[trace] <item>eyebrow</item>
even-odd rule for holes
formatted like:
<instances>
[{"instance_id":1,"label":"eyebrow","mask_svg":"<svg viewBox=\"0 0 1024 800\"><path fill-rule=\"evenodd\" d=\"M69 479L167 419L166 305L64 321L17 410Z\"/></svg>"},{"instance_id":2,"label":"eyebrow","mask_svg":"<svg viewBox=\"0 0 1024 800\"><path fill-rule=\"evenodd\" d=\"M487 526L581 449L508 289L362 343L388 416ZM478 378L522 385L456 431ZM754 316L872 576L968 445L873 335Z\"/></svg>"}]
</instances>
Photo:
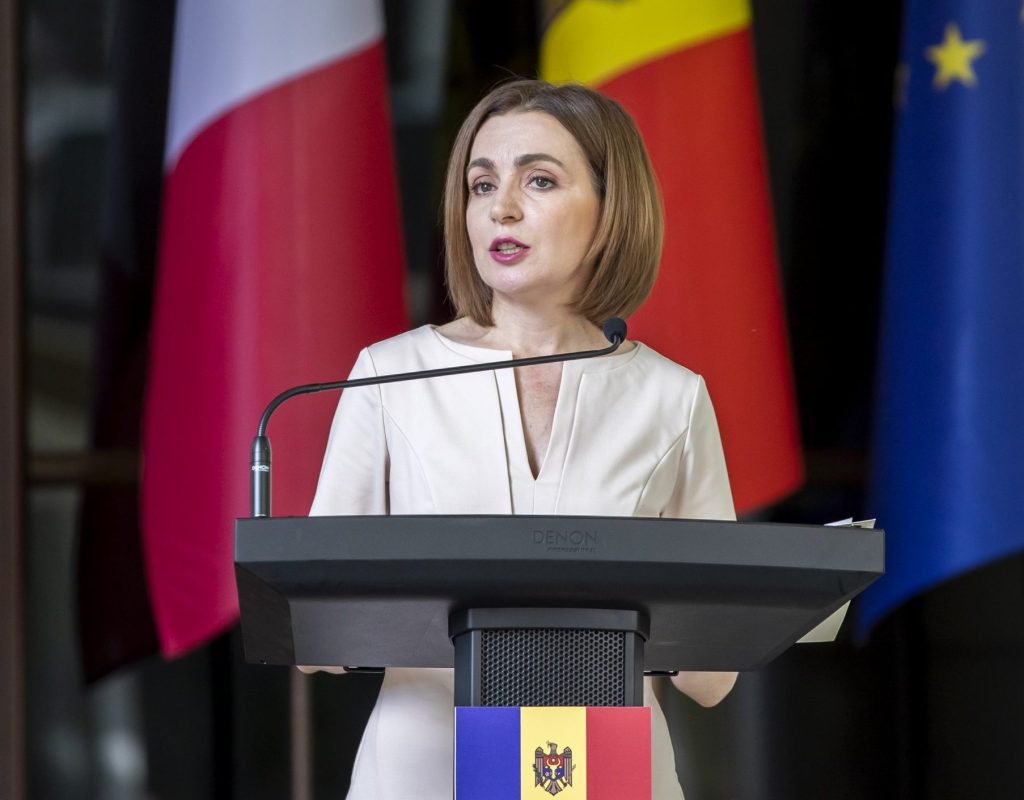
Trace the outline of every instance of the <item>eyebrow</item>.
<instances>
[{"instance_id":1,"label":"eyebrow","mask_svg":"<svg viewBox=\"0 0 1024 800\"><path fill-rule=\"evenodd\" d=\"M546 161L554 163L560 167L564 168L563 162L550 154L542 153L528 153L516 157L514 161L514 166L518 168L540 161ZM488 158L478 158L470 162L467 166L467 172L474 167L480 167L486 170L494 171L496 168L495 162Z\"/></svg>"}]
</instances>

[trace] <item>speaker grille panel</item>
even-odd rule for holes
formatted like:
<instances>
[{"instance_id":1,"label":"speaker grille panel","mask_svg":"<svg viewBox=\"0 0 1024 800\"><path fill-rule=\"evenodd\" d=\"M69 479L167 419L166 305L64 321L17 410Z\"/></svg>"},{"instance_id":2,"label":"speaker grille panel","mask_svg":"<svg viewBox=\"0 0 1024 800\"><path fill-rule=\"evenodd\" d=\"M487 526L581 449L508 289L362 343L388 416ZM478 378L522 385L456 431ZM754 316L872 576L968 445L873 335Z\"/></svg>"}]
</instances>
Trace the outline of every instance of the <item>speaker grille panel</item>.
<instances>
[{"instance_id":1,"label":"speaker grille panel","mask_svg":"<svg viewBox=\"0 0 1024 800\"><path fill-rule=\"evenodd\" d=\"M622 706L624 702L625 634L620 631L569 629L511 629L481 630L481 683L480 706Z\"/></svg>"}]
</instances>

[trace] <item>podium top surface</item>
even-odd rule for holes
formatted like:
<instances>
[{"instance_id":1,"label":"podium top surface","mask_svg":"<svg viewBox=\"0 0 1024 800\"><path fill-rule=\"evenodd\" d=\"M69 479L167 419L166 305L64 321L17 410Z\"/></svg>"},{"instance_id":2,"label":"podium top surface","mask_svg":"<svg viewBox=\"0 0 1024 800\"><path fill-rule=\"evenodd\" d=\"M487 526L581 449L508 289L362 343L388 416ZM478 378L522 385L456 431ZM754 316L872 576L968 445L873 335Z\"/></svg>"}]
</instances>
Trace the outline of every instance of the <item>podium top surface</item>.
<instances>
[{"instance_id":1,"label":"podium top surface","mask_svg":"<svg viewBox=\"0 0 1024 800\"><path fill-rule=\"evenodd\" d=\"M883 573L884 531L855 528L670 519L483 515L479 516L290 517L237 520L235 556L247 659L266 663L339 664L350 666L451 666L453 657L447 623L450 613L471 608L514 607L601 608L639 610L651 620L644 661L648 670L691 669L752 669L764 665Z\"/></svg>"}]
</instances>

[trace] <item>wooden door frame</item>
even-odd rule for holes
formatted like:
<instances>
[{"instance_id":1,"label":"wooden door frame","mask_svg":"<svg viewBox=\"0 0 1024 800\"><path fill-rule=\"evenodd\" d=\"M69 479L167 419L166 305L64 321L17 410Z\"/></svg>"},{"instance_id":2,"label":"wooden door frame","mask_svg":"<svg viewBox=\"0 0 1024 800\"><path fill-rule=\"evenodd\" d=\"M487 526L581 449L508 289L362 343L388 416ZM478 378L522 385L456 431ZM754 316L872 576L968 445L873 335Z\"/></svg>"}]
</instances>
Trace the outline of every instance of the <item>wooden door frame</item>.
<instances>
[{"instance_id":1,"label":"wooden door frame","mask_svg":"<svg viewBox=\"0 0 1024 800\"><path fill-rule=\"evenodd\" d=\"M25 720L24 697L25 654L24 621L24 472L23 407L24 385L22 308L23 304L22 189L22 21L20 0L0 0L0 644L0 797L22 800L25 796Z\"/></svg>"}]
</instances>

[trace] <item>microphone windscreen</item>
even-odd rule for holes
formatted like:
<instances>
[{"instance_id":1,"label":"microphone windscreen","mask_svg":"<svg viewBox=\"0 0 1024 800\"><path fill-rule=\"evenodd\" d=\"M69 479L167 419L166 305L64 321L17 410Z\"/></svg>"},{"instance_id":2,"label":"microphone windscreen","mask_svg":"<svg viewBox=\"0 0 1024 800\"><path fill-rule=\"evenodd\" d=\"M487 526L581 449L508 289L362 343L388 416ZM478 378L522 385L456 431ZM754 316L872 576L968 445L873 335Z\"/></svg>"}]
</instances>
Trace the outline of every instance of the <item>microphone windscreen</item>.
<instances>
[{"instance_id":1,"label":"microphone windscreen","mask_svg":"<svg viewBox=\"0 0 1024 800\"><path fill-rule=\"evenodd\" d=\"M603 333L608 341L614 343L621 343L625 341L627 333L627 327L626 323L622 318L616 317L612 317L606 321L603 327Z\"/></svg>"}]
</instances>

